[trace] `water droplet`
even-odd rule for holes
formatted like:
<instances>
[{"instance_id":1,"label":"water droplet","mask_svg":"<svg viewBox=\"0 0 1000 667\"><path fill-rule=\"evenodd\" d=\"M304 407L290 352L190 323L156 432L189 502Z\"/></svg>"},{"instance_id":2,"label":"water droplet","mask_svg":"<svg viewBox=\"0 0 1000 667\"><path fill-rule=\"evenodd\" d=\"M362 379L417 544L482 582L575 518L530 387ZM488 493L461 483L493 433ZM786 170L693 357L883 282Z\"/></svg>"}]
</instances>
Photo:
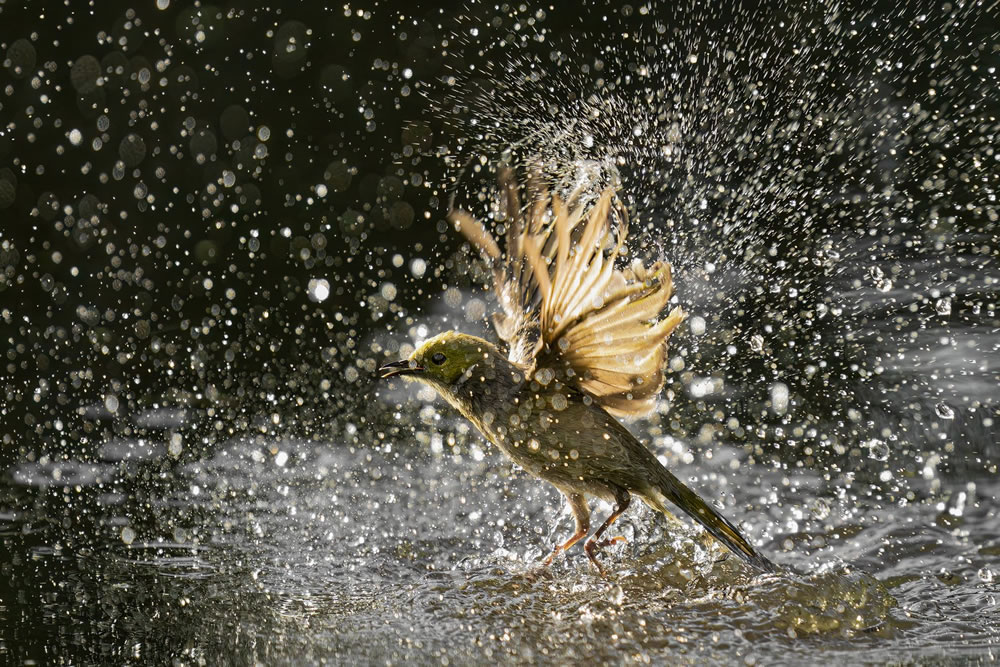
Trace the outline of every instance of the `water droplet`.
<instances>
[{"instance_id":1,"label":"water droplet","mask_svg":"<svg viewBox=\"0 0 1000 667\"><path fill-rule=\"evenodd\" d=\"M874 438L863 443L862 442L862 447L869 449L869 458L878 461L886 461L889 457L890 451L888 446L884 441Z\"/></svg>"},{"instance_id":2,"label":"water droplet","mask_svg":"<svg viewBox=\"0 0 1000 667\"><path fill-rule=\"evenodd\" d=\"M182 450L182 436L178 433L171 434L168 446L168 452L171 456L175 457L179 456Z\"/></svg>"},{"instance_id":3,"label":"water droplet","mask_svg":"<svg viewBox=\"0 0 1000 667\"><path fill-rule=\"evenodd\" d=\"M891 290L892 286L892 281L886 278L881 268L876 266L870 268L869 275L878 289L883 292L887 292Z\"/></svg>"},{"instance_id":4,"label":"water droplet","mask_svg":"<svg viewBox=\"0 0 1000 667\"><path fill-rule=\"evenodd\" d=\"M311 279L307 285L307 292L310 299L317 302L323 302L330 296L330 283L325 279Z\"/></svg>"},{"instance_id":5,"label":"water droplet","mask_svg":"<svg viewBox=\"0 0 1000 667\"><path fill-rule=\"evenodd\" d=\"M778 381L772 385L770 391L772 408L777 414L782 414L787 411L789 402L789 389L787 385Z\"/></svg>"},{"instance_id":6,"label":"water droplet","mask_svg":"<svg viewBox=\"0 0 1000 667\"><path fill-rule=\"evenodd\" d=\"M812 504L812 509L813 517L818 520L824 520L829 517L831 510L830 502L822 498L816 498Z\"/></svg>"},{"instance_id":7,"label":"water droplet","mask_svg":"<svg viewBox=\"0 0 1000 667\"><path fill-rule=\"evenodd\" d=\"M936 405L935 410L936 414L942 419L946 420L950 420L954 419L955 415L954 409L946 403L942 402Z\"/></svg>"},{"instance_id":8,"label":"water droplet","mask_svg":"<svg viewBox=\"0 0 1000 667\"><path fill-rule=\"evenodd\" d=\"M535 374L534 379L540 384L544 386L549 384L555 377L554 371L548 368L541 368Z\"/></svg>"}]
</instances>

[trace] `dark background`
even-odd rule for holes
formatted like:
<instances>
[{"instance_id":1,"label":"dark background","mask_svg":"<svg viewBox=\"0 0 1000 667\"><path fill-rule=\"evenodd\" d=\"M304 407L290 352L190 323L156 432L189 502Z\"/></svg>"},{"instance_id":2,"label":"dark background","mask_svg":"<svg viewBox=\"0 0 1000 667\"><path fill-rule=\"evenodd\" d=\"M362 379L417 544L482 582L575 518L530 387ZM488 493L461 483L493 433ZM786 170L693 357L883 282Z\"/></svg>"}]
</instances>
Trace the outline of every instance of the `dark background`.
<instances>
[{"instance_id":1,"label":"dark background","mask_svg":"<svg viewBox=\"0 0 1000 667\"><path fill-rule=\"evenodd\" d=\"M639 229L636 251L667 257L675 264L680 302L710 323L706 337L676 337L688 372L728 380L725 391L701 402L676 386L669 429L681 436L718 433L768 450L796 427L811 434L780 455L785 460L837 459L887 428L930 447L956 436L959 422L934 420L937 404L962 404L962 386L901 376L883 357L920 353L935 345L910 333L997 327L993 286L982 281L982 268L995 266L995 159L997 50L994 17L981 7L867 5L837 10L786 5L683 7L593 3L577 13L534 8L325 7L312 3L268 9L251 5L99 5L84 12L11 1L2 5L4 61L0 157L2 164L4 377L2 458L7 464L41 454L87 457L80 444L138 428L130 417L143 408L176 404L213 409L205 440L258 428L335 438L371 406L371 372L411 337L423 304L447 286L469 287L468 256L444 221L451 196L477 192L493 178L468 166L493 163L504 151L615 162ZM774 381L790 386L793 410L779 419L767 406ZM996 407L964 414L983 435L972 448L990 447L997 431L981 418ZM995 363L942 371L996 382ZM331 296L319 304L306 293L310 279L328 280ZM414 277L410 258L425 258L427 273ZM936 310L941 296L951 299L948 314Z\"/></svg>"}]
</instances>

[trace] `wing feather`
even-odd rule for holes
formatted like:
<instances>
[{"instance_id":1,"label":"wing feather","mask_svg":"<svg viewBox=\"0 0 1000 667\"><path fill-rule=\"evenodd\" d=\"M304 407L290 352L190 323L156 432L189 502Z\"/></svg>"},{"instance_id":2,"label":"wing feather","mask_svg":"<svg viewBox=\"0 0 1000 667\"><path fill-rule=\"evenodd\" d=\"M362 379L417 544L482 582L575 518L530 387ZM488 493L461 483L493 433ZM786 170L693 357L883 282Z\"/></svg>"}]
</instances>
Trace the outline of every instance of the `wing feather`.
<instances>
[{"instance_id":1,"label":"wing feather","mask_svg":"<svg viewBox=\"0 0 1000 667\"><path fill-rule=\"evenodd\" d=\"M506 226L506 249L502 252L485 226L465 211L452 211L451 220L493 268L495 285L502 312L493 315L498 334L509 345L508 358L533 372L546 367L560 374L565 382L586 393L614 416L639 416L650 411L663 384L667 339L686 314L678 306L662 316L672 294L672 278L669 264L657 261L648 267L638 262L623 270L614 267L626 246L628 224L625 212L613 189L607 188L594 200L576 191L565 200L551 191L537 174L531 175L524 189L520 191L510 169L499 173L501 218ZM529 201L522 206L522 193Z\"/></svg>"},{"instance_id":2,"label":"wing feather","mask_svg":"<svg viewBox=\"0 0 1000 667\"><path fill-rule=\"evenodd\" d=\"M464 211L454 211L451 216L452 221L470 243L491 260L496 260L500 258L501 254L499 247L490 233L479 220Z\"/></svg>"}]
</instances>

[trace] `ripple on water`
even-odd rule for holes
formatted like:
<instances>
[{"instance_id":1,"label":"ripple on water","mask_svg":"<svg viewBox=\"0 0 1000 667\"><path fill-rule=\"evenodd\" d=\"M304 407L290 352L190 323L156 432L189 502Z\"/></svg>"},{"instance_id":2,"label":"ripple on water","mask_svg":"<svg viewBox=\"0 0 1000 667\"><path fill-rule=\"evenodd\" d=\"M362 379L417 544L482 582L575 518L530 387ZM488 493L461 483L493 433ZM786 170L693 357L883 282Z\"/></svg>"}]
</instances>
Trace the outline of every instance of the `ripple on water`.
<instances>
[{"instance_id":1,"label":"ripple on water","mask_svg":"<svg viewBox=\"0 0 1000 667\"><path fill-rule=\"evenodd\" d=\"M69 487L79 486L84 487L112 480L115 474L115 468L107 464L88 463L72 460L53 462L30 462L18 464L9 469L9 476L18 485L34 487L62 486Z\"/></svg>"},{"instance_id":2,"label":"ripple on water","mask_svg":"<svg viewBox=\"0 0 1000 667\"><path fill-rule=\"evenodd\" d=\"M143 411L135 415L133 419L134 424L140 428L147 429L165 429L180 428L189 422L189 411L184 408L157 408Z\"/></svg>"},{"instance_id":3,"label":"ripple on water","mask_svg":"<svg viewBox=\"0 0 1000 667\"><path fill-rule=\"evenodd\" d=\"M136 440L112 440L101 445L98 451L98 457L106 462L135 461L144 461L158 458L166 452L165 446L159 443L140 439Z\"/></svg>"},{"instance_id":4,"label":"ripple on water","mask_svg":"<svg viewBox=\"0 0 1000 667\"><path fill-rule=\"evenodd\" d=\"M146 574L154 574L159 577L193 580L203 580L218 576L225 568L216 563L218 552L210 546L188 542L152 541L142 542L138 541L123 545L123 551L115 550L114 555L110 557L109 567L116 571L120 568L122 573L132 578Z\"/></svg>"}]
</instances>

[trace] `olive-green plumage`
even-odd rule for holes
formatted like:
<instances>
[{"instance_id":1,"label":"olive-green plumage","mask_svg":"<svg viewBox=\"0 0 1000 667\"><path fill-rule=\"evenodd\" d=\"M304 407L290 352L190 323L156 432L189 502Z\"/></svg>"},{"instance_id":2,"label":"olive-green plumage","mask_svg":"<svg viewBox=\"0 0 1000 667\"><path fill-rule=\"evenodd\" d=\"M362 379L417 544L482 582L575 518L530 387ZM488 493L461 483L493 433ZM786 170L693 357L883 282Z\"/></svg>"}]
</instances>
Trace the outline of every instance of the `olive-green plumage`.
<instances>
[{"instance_id":1,"label":"olive-green plumage","mask_svg":"<svg viewBox=\"0 0 1000 667\"><path fill-rule=\"evenodd\" d=\"M585 544L587 554L599 569L595 550L616 540L600 540L607 527L626 509L633 493L657 511L668 513L667 501L681 508L742 559L767 572L775 567L751 547L736 528L669 472L614 416L635 416L649 412L662 385L667 336L684 317L679 307L659 319L672 291L669 266L659 262L648 268L636 263L624 270L613 266L625 242L627 222L612 190L605 190L595 201L575 192L568 203L529 182L535 188L532 205L521 208L518 189L509 173L501 172L502 205L507 231L505 254L482 224L464 212L453 213L453 220L493 267L495 288L503 311L494 316L499 335L509 348L506 355L485 339L451 331L427 340L407 359L382 366L383 378L398 375L430 384L490 441L527 472L551 483L563 493L578 525L575 534L551 555L568 548L590 532L589 495L615 502L615 510Z\"/></svg>"}]
</instances>

